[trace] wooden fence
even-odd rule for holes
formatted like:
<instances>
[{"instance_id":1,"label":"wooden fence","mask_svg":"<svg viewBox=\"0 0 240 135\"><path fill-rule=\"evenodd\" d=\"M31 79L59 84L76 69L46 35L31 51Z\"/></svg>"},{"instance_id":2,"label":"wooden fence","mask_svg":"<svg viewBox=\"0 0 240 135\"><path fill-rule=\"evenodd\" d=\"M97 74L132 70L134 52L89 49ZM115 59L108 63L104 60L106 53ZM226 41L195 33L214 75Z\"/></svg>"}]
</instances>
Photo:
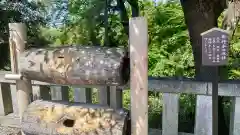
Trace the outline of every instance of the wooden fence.
<instances>
[{"instance_id":1,"label":"wooden fence","mask_svg":"<svg viewBox=\"0 0 240 135\"><path fill-rule=\"evenodd\" d=\"M147 21L143 18L134 18L130 20L130 41L130 61L131 73L130 77L131 99L131 104L130 108L131 112L131 135L145 135L149 134L154 135L178 135L179 93L197 94L195 125L195 135L212 135L212 110L211 83L186 80L177 80L159 79L147 79L147 47L148 43L147 28ZM29 98L32 101L37 99L50 100L69 100L69 93L68 86L55 85L36 81L26 78L17 81L5 80L4 75L11 72L0 72L0 125L19 127L20 125L20 119L24 110L29 103ZM113 86L93 86L86 88L86 86L74 86L74 101L90 103L92 102L92 97L91 88L96 88L98 89L99 104L103 104L108 105L114 108L121 108L123 103L122 98L122 90L130 88L121 88ZM231 96L234 98L232 107L230 135L239 135L240 131L240 111L238 106L240 106L240 83L229 82L231 83L219 83L219 95L226 96ZM26 36L26 31L23 24L9 24L10 32L11 69L13 74L19 74L18 63L19 54L24 52ZM162 131L154 129L148 130L148 117L147 110L148 90L162 92L163 94ZM179 133L183 135L187 135L187 133ZM32 97L28 95L32 93Z\"/></svg>"},{"instance_id":2,"label":"wooden fence","mask_svg":"<svg viewBox=\"0 0 240 135\"><path fill-rule=\"evenodd\" d=\"M178 135L178 121L179 101L179 93L197 94L196 105L195 128L194 135L212 135L212 100L211 95L212 91L211 82L201 82L188 79L182 80L162 78L149 78L148 83L148 87L149 91L163 92L162 131L155 129L149 130L149 134L160 135L158 134L167 135ZM0 72L0 124L6 126L19 127L20 121L18 115L18 110L17 105L15 81L7 80L4 79L4 74L5 74L10 72ZM230 120L230 135L239 135L240 131L240 81L226 81L228 82L219 83L219 95L224 96L232 97L233 99L232 110ZM62 86L45 83L44 82L32 81L33 87L33 94L34 100L38 99L53 100L69 100L68 91L66 86ZM122 107L122 90L116 90L112 86L109 95L105 88L100 88L98 97L100 104L107 104L113 107L120 108ZM82 88L85 86L74 86L74 102L91 102L91 88ZM179 133L181 135L190 135L192 134L186 133ZM91 87L94 88L95 86Z\"/></svg>"}]
</instances>

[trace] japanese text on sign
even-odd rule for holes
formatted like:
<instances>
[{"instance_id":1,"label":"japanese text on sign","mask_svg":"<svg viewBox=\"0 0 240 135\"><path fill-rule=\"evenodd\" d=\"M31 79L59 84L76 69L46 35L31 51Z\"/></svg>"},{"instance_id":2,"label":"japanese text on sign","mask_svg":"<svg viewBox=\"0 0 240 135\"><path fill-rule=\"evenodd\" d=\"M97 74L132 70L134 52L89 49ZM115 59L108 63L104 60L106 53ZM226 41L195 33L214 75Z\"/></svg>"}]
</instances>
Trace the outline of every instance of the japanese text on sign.
<instances>
[{"instance_id":1,"label":"japanese text on sign","mask_svg":"<svg viewBox=\"0 0 240 135\"><path fill-rule=\"evenodd\" d=\"M218 65L224 65L227 63L228 51L228 34L222 30L216 29L218 28L214 28L202 34L202 61L203 65L207 65L211 66Z\"/></svg>"}]
</instances>

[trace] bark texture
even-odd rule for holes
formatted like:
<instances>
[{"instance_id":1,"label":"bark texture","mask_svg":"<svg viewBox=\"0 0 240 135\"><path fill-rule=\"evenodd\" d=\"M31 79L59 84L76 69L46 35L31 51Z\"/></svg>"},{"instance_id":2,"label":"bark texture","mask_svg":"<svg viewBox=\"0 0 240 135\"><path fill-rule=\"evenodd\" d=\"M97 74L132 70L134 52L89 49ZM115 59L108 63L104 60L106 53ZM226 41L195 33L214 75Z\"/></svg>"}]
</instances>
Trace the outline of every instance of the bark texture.
<instances>
[{"instance_id":1,"label":"bark texture","mask_svg":"<svg viewBox=\"0 0 240 135\"><path fill-rule=\"evenodd\" d=\"M68 46L64 47L56 48L36 49L32 49L25 52L21 54L19 63L20 67L19 72L25 77L29 79L58 84L71 85L124 85L129 79L129 75L130 71L128 54L125 49L117 48L111 48L96 46Z\"/></svg>"},{"instance_id":2,"label":"bark texture","mask_svg":"<svg viewBox=\"0 0 240 135\"><path fill-rule=\"evenodd\" d=\"M186 25L187 23L190 39L190 40L192 47L195 64L195 71L196 77L198 80L211 81L214 77L213 73L214 68L205 66L202 66L201 61L202 61L201 52L201 43L202 45L201 33L210 29L214 27L218 27L217 24L217 20L220 15L227 6L227 2L224 0L180 0L184 13L185 19ZM219 96L219 102L218 100L219 106L219 134L226 135L228 134L227 124L224 120L223 105L222 106L223 98ZM227 74L227 71L225 67L221 67L219 71L221 71L219 73L221 77L221 79L223 79L227 77L226 72Z\"/></svg>"},{"instance_id":3,"label":"bark texture","mask_svg":"<svg viewBox=\"0 0 240 135\"><path fill-rule=\"evenodd\" d=\"M129 115L127 111L123 110L115 110L106 106L90 104L72 103L63 102L63 101L58 102L50 101L37 100L30 104L26 111L24 112L21 125L23 132L27 135L125 135L127 130L127 121Z\"/></svg>"}]
</instances>

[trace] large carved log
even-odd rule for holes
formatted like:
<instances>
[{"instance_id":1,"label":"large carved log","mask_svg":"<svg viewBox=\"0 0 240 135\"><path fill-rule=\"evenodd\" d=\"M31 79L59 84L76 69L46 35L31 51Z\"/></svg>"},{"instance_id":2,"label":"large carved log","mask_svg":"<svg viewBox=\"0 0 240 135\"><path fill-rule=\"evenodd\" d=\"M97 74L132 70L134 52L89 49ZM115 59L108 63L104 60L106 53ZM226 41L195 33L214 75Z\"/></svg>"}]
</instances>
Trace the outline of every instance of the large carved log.
<instances>
[{"instance_id":1,"label":"large carved log","mask_svg":"<svg viewBox=\"0 0 240 135\"><path fill-rule=\"evenodd\" d=\"M50 101L37 100L32 102L24 113L22 119L21 127L23 131L26 135L125 135L127 128L127 122L129 115L127 111L123 110L115 110L105 106L93 104L89 104L73 103Z\"/></svg>"},{"instance_id":2,"label":"large carved log","mask_svg":"<svg viewBox=\"0 0 240 135\"><path fill-rule=\"evenodd\" d=\"M19 64L20 68L20 72L23 76L32 80L36 80L51 83L67 85L115 85L122 85L126 84L129 79L129 75L130 71L128 53L122 48L112 48L92 46L66 46L64 47L53 48L37 49L31 49L21 54Z\"/></svg>"}]
</instances>

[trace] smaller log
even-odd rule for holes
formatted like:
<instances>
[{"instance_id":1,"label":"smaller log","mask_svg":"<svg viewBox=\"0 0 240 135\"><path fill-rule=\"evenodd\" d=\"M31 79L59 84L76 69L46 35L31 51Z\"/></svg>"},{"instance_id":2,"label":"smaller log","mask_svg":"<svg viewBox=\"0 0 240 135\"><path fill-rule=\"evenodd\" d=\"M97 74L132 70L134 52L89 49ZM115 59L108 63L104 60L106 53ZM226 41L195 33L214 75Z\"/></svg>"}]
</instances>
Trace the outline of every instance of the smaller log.
<instances>
[{"instance_id":1,"label":"smaller log","mask_svg":"<svg viewBox=\"0 0 240 135\"><path fill-rule=\"evenodd\" d=\"M24 77L20 74L5 74L5 79L10 80L22 80L23 78Z\"/></svg>"},{"instance_id":2,"label":"smaller log","mask_svg":"<svg viewBox=\"0 0 240 135\"><path fill-rule=\"evenodd\" d=\"M32 102L24 113L22 119L21 127L23 131L26 135L125 135L127 130L127 124L129 113L125 110L121 109L115 110L106 106L93 104L74 103L70 103L62 101L49 101L37 100Z\"/></svg>"},{"instance_id":3,"label":"smaller log","mask_svg":"<svg viewBox=\"0 0 240 135\"><path fill-rule=\"evenodd\" d=\"M20 73L25 77L32 80L36 80L51 83L66 85L100 85L117 86L124 85L128 82L130 74L130 65L127 51L123 48L114 48L94 46L66 46L62 47L53 48L37 49L32 49L25 52L21 54L19 63L20 67Z\"/></svg>"}]
</instances>

